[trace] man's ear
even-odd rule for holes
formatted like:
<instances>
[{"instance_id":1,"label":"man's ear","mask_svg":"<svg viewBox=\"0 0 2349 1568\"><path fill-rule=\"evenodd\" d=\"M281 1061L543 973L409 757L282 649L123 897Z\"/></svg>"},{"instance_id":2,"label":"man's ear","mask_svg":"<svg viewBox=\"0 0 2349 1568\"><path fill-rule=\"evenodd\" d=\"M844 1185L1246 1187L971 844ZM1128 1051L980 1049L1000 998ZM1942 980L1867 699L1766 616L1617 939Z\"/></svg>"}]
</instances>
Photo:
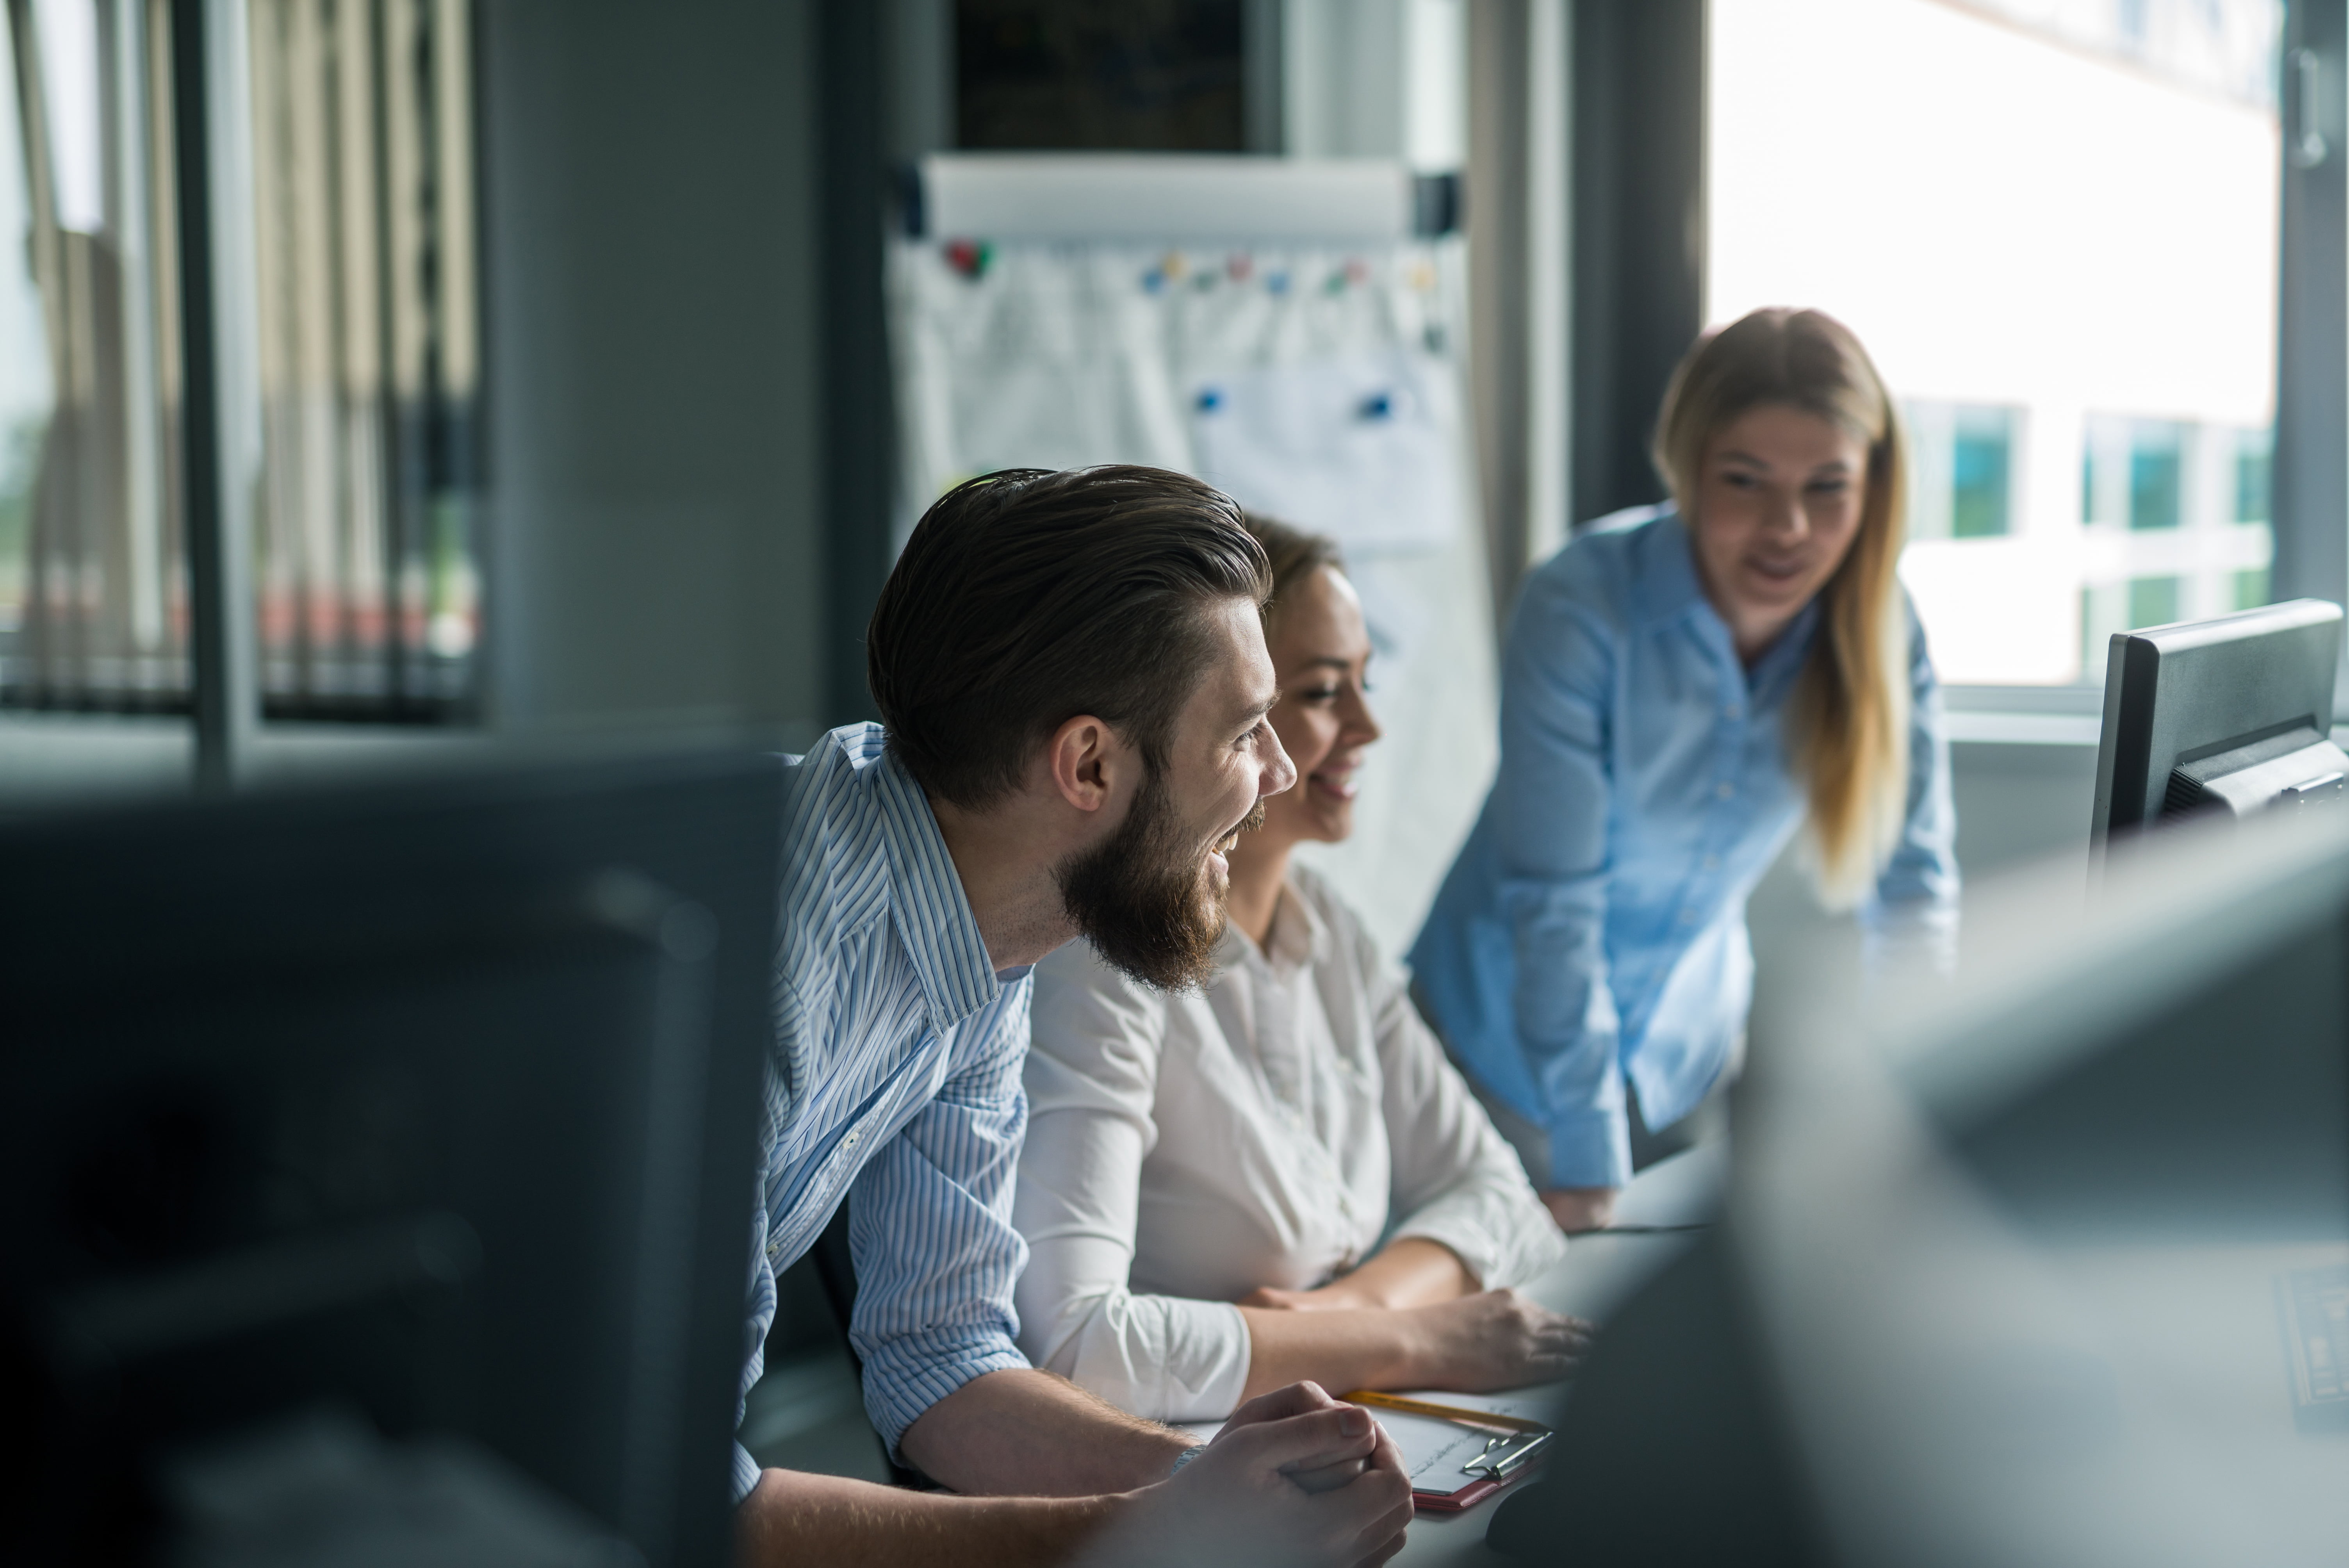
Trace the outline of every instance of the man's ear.
<instances>
[{"instance_id":1,"label":"man's ear","mask_svg":"<svg viewBox=\"0 0 2349 1568\"><path fill-rule=\"evenodd\" d=\"M1045 763L1052 785L1062 799L1081 811L1096 811L1107 805L1114 794L1130 752L1123 740L1106 722L1086 714L1063 721L1047 742Z\"/></svg>"}]
</instances>

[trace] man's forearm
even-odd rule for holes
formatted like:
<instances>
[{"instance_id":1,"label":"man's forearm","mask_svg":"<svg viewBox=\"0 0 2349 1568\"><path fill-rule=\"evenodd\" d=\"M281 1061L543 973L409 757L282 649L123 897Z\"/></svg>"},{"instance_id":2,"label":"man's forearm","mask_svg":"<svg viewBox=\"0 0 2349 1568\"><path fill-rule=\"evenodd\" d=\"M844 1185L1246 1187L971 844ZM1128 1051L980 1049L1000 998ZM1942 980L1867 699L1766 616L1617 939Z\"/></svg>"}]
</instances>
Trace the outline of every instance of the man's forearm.
<instances>
[{"instance_id":1,"label":"man's forearm","mask_svg":"<svg viewBox=\"0 0 2349 1568\"><path fill-rule=\"evenodd\" d=\"M1164 1480L1177 1459L1195 1439L1154 1422L1135 1418L1057 1376L1032 1369L995 1371L974 1379L923 1412L899 1441L905 1458L930 1477L957 1491L978 1496L1083 1497L1128 1491Z\"/></svg>"},{"instance_id":2,"label":"man's forearm","mask_svg":"<svg viewBox=\"0 0 2349 1568\"><path fill-rule=\"evenodd\" d=\"M845 1479L770 1469L736 1511L738 1559L744 1568L853 1562L864 1568L991 1568L1067 1563L1112 1520L1123 1500L1114 1497L1055 1498L969 1497L909 1491Z\"/></svg>"}]
</instances>

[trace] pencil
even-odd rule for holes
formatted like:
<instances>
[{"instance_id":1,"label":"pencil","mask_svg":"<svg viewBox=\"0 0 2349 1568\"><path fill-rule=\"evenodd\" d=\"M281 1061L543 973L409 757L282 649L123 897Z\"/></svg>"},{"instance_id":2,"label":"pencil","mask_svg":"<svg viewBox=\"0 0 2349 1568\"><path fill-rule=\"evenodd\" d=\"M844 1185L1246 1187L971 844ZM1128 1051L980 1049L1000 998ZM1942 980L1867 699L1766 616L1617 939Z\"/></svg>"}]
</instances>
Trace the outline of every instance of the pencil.
<instances>
[{"instance_id":1,"label":"pencil","mask_svg":"<svg viewBox=\"0 0 2349 1568\"><path fill-rule=\"evenodd\" d=\"M1526 1418L1461 1407L1455 1407L1368 1390L1357 1390L1339 1396L1342 1401L1445 1419L1466 1425L1491 1427L1516 1432L1545 1433L1550 1430L1545 1424Z\"/></svg>"}]
</instances>

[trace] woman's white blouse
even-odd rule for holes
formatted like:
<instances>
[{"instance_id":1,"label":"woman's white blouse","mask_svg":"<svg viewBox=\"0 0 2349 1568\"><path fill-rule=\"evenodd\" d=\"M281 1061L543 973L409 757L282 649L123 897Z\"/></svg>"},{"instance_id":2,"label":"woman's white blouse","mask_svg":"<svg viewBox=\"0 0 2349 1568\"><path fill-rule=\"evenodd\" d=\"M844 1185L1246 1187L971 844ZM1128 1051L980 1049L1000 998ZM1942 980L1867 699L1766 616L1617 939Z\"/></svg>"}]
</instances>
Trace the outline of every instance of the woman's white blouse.
<instances>
[{"instance_id":1,"label":"woman's white blouse","mask_svg":"<svg viewBox=\"0 0 2349 1568\"><path fill-rule=\"evenodd\" d=\"M1030 1116L1016 1187L1014 1222L1032 1251L1017 1286L1020 1346L1030 1359L1138 1415L1166 1420L1220 1419L1238 1404L1250 1365L1249 1334L1234 1301L1258 1286L1310 1289L1364 1261L1387 1239L1424 1235L1451 1248L1485 1288L1521 1284L1561 1256L1565 1243L1534 1193L1516 1154L1495 1131L1352 915L1312 873L1298 867L1282 891L1266 952L1227 928L1206 994L1160 994L1107 967L1081 942L1065 946L1035 969L1032 1042L1024 1074Z\"/></svg>"}]
</instances>

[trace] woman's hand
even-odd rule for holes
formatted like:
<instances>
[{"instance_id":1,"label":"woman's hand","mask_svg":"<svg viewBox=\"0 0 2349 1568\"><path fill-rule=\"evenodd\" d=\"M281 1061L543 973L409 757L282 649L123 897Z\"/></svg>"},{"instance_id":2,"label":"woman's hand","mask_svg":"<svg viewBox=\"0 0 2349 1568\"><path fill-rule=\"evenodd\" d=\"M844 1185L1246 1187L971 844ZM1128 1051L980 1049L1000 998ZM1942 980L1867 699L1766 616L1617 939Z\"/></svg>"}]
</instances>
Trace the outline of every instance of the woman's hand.
<instances>
[{"instance_id":1,"label":"woman's hand","mask_svg":"<svg viewBox=\"0 0 2349 1568\"><path fill-rule=\"evenodd\" d=\"M1396 1314L1408 1323L1414 1343L1409 1386L1475 1392L1495 1391L1557 1380L1568 1375L1587 1353L1594 1329L1587 1321L1549 1311L1515 1290L1495 1290Z\"/></svg>"}]
</instances>

